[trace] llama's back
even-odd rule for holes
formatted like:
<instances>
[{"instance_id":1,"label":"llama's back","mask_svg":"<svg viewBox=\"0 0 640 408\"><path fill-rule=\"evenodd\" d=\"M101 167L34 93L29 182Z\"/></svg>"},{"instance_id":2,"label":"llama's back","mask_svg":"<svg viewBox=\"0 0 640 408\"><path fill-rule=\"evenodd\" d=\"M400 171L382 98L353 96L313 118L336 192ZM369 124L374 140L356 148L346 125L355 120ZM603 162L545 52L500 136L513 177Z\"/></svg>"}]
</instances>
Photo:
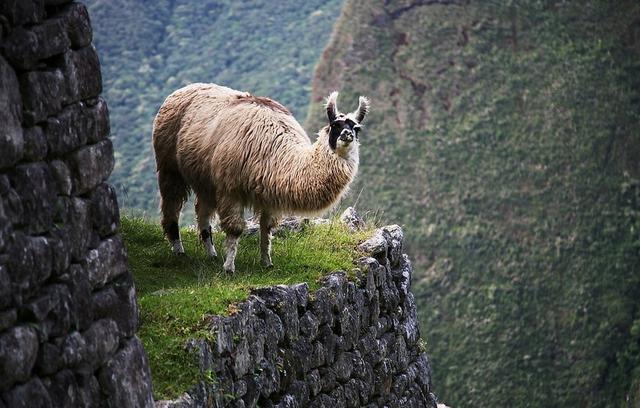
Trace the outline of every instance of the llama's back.
<instances>
[{"instance_id":1,"label":"llama's back","mask_svg":"<svg viewBox=\"0 0 640 408\"><path fill-rule=\"evenodd\" d=\"M179 136L192 114L198 112L202 106L206 106L210 116L216 114L216 106L220 106L232 96L245 94L226 87L220 86L214 84L194 83L179 89L175 91L166 98L155 117L153 127L153 144L158 162L176 161L176 148Z\"/></svg>"},{"instance_id":2,"label":"llama's back","mask_svg":"<svg viewBox=\"0 0 640 408\"><path fill-rule=\"evenodd\" d=\"M271 99L253 96L249 94L213 84L192 84L174 92L165 100L154 122L154 144L158 166L170 166L182 175L187 183L196 191L201 190L211 193L216 190L237 196L248 204L256 204L255 194L260 195L262 186L267 184L265 178L281 177L292 168L312 143L300 125L286 108Z\"/></svg>"}]
</instances>

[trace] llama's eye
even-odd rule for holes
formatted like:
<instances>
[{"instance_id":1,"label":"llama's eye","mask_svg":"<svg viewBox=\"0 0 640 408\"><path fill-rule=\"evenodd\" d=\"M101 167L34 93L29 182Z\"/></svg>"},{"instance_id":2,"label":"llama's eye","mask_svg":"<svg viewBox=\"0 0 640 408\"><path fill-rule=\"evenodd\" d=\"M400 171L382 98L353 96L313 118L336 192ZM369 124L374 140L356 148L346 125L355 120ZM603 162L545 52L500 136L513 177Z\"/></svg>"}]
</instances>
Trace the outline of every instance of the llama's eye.
<instances>
[{"instance_id":1,"label":"llama's eye","mask_svg":"<svg viewBox=\"0 0 640 408\"><path fill-rule=\"evenodd\" d=\"M357 133L361 130L362 126L358 124L358 125L353 126L354 131Z\"/></svg>"}]
</instances>

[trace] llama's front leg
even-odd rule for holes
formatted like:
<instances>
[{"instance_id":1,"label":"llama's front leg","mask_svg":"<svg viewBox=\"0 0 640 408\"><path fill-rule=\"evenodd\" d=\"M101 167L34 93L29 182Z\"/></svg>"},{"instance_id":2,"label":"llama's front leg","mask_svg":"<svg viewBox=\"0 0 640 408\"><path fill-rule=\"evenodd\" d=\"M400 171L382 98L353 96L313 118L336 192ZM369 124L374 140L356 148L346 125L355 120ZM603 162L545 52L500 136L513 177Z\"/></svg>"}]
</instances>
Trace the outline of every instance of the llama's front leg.
<instances>
[{"instance_id":1,"label":"llama's front leg","mask_svg":"<svg viewBox=\"0 0 640 408\"><path fill-rule=\"evenodd\" d=\"M168 223L163 225L164 232L172 247L172 252L177 255L184 255L185 251L180 237L179 227L177 221L172 221Z\"/></svg>"},{"instance_id":2,"label":"llama's front leg","mask_svg":"<svg viewBox=\"0 0 640 408\"><path fill-rule=\"evenodd\" d=\"M225 243L225 255L226 253L225 261L223 267L226 273L235 273L235 260L237 253L237 248L240 236L227 235Z\"/></svg>"},{"instance_id":3,"label":"llama's front leg","mask_svg":"<svg viewBox=\"0 0 640 408\"><path fill-rule=\"evenodd\" d=\"M243 208L236 204L223 205L218 207L218 211L220 216L220 225L222 229L226 234L225 249L225 261L223 267L226 272L231 273L235 272L235 260L237 252L237 248L240 236L243 231L245 226L245 222L243 218Z\"/></svg>"},{"instance_id":4,"label":"llama's front leg","mask_svg":"<svg viewBox=\"0 0 640 408\"><path fill-rule=\"evenodd\" d=\"M214 258L218 256L213 242L212 231L210 224L210 220L214 210L213 206L207 204L199 197L197 197L195 205L198 227L200 232L200 236L206 251L209 257Z\"/></svg>"},{"instance_id":5,"label":"llama's front leg","mask_svg":"<svg viewBox=\"0 0 640 408\"><path fill-rule=\"evenodd\" d=\"M260 219L260 226L261 238L260 242L261 258L261 262L262 266L267 267L273 266L271 255L271 250L272 230L276 223L275 219L265 212L262 212Z\"/></svg>"}]
</instances>

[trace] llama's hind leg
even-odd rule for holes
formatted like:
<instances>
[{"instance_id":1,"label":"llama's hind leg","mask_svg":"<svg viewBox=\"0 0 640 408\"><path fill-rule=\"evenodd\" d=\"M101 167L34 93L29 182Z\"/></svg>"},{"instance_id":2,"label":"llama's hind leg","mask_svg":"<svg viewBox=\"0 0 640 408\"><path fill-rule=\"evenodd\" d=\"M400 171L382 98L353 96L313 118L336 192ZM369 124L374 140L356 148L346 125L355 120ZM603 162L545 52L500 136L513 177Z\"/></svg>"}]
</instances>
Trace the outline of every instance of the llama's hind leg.
<instances>
[{"instance_id":1,"label":"llama's hind leg","mask_svg":"<svg viewBox=\"0 0 640 408\"><path fill-rule=\"evenodd\" d=\"M271 216L267 211L262 211L260 217L260 234L261 232L260 240L261 260L261 264L265 267L269 267L273 266L271 255L271 250L272 230L275 226L277 222L276 218Z\"/></svg>"},{"instance_id":2,"label":"llama's hind leg","mask_svg":"<svg viewBox=\"0 0 640 408\"><path fill-rule=\"evenodd\" d=\"M210 223L211 217L215 210L215 206L210 202L203 200L201 196L196 197L195 207L198 227L201 239L209 257L214 258L218 256L213 241L212 230Z\"/></svg>"},{"instance_id":3,"label":"llama's hind leg","mask_svg":"<svg viewBox=\"0 0 640 408\"><path fill-rule=\"evenodd\" d=\"M173 253L178 254L184 254L184 249L180 238L179 225L179 221L180 213L189 193L189 188L178 172L158 171L158 177L161 199L161 212L162 214L161 223L166 237L171 244Z\"/></svg>"},{"instance_id":4,"label":"llama's hind leg","mask_svg":"<svg viewBox=\"0 0 640 408\"><path fill-rule=\"evenodd\" d=\"M220 225L222 230L226 233L225 248L225 261L223 267L226 272L231 273L235 272L235 259L237 252L237 248L240 236L244 230L245 224L243 216L243 207L237 203L221 202L218 207L218 211L220 218Z\"/></svg>"}]
</instances>

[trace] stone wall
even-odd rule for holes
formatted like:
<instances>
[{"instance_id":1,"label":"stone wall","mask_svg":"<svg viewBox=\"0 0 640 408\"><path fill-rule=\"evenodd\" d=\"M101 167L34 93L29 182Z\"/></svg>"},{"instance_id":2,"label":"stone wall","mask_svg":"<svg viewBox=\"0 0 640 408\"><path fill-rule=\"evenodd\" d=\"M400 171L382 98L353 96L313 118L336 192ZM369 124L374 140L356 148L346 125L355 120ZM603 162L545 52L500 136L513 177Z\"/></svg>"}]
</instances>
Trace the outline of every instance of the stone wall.
<instances>
[{"instance_id":1,"label":"stone wall","mask_svg":"<svg viewBox=\"0 0 640 408\"><path fill-rule=\"evenodd\" d=\"M118 234L119 214L114 188L105 182L114 164L106 102L100 98L101 78L98 57L91 44L92 34L88 13L82 4L61 0L1 0L0 5L0 407L46 407L153 406L147 357L135 333L138 325L135 293L122 239Z\"/></svg>"},{"instance_id":2,"label":"stone wall","mask_svg":"<svg viewBox=\"0 0 640 408\"><path fill-rule=\"evenodd\" d=\"M402 254L403 234L398 225L380 229L359 248L371 255L360 260L360 269L353 278L339 272L327 276L318 290L310 294L307 284L274 287L255 290L248 300L240 305L237 313L229 317L214 317L210 319L211 338L207 340L193 340L190 345L196 352L204 380L176 401L161 401L158 406L167 408L198 407L325 407L329 408L352 407L435 407L435 397L431 392L431 372L427 357L421 346L414 298L410 290L412 268L407 255Z\"/></svg>"}]
</instances>

